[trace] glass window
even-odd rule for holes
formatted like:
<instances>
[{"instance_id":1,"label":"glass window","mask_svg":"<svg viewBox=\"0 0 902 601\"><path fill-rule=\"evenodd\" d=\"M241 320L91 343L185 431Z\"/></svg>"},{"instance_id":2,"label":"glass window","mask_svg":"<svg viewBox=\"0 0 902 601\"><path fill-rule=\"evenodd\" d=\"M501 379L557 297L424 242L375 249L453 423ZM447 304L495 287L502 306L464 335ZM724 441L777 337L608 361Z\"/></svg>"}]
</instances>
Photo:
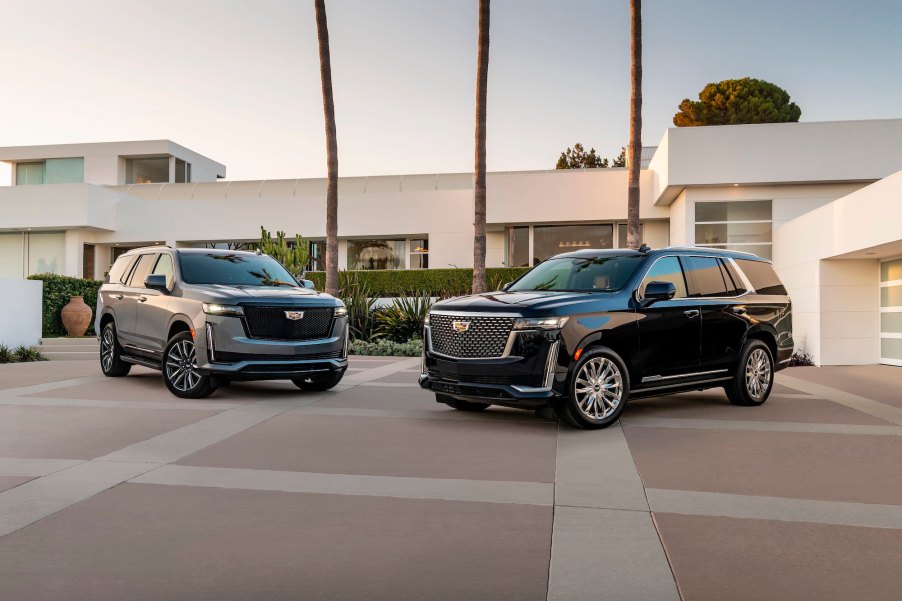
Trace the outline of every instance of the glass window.
<instances>
[{"instance_id":1,"label":"glass window","mask_svg":"<svg viewBox=\"0 0 902 601\"><path fill-rule=\"evenodd\" d=\"M771 200L763 201L738 201L716 202L695 202L695 223L708 222L757 221L772 221Z\"/></svg>"},{"instance_id":2,"label":"glass window","mask_svg":"<svg viewBox=\"0 0 902 601\"><path fill-rule=\"evenodd\" d=\"M171 288L174 277L174 270L171 256L167 253L161 253L152 274L162 274L166 276L166 285Z\"/></svg>"},{"instance_id":3,"label":"glass window","mask_svg":"<svg viewBox=\"0 0 902 601\"><path fill-rule=\"evenodd\" d=\"M165 183L169 182L169 157L158 157L160 158L128 159L126 162L126 183L131 184L135 183L139 184L144 183Z\"/></svg>"},{"instance_id":4,"label":"glass window","mask_svg":"<svg viewBox=\"0 0 902 601\"><path fill-rule=\"evenodd\" d=\"M672 282L677 290L674 298L683 298L687 297L687 289L685 277L678 258L674 256L669 256L658 259L652 266L643 278L639 289L640 295L644 295L645 288L648 283L652 281Z\"/></svg>"},{"instance_id":5,"label":"glass window","mask_svg":"<svg viewBox=\"0 0 902 601\"><path fill-rule=\"evenodd\" d=\"M890 333L898 333L902 334L902 312L896 312L892 313L880 313L881 323L881 332Z\"/></svg>"},{"instance_id":6,"label":"glass window","mask_svg":"<svg viewBox=\"0 0 902 601\"><path fill-rule=\"evenodd\" d=\"M129 280L128 286L134 288L143 288L146 277L150 273L155 260L156 255L155 253L141 254Z\"/></svg>"},{"instance_id":7,"label":"glass window","mask_svg":"<svg viewBox=\"0 0 902 601\"><path fill-rule=\"evenodd\" d=\"M348 269L376 270L389 269L405 269L406 240L348 240Z\"/></svg>"},{"instance_id":8,"label":"glass window","mask_svg":"<svg viewBox=\"0 0 902 601\"><path fill-rule=\"evenodd\" d=\"M44 179L44 184L77 183L82 183L84 180L84 159L80 157L78 158L50 159L45 160Z\"/></svg>"},{"instance_id":9,"label":"glass window","mask_svg":"<svg viewBox=\"0 0 902 601\"><path fill-rule=\"evenodd\" d=\"M727 292L729 296L737 296L746 292L745 285L738 273L731 262L726 260L721 260L721 265L725 272L724 274L724 278L728 288Z\"/></svg>"},{"instance_id":10,"label":"glass window","mask_svg":"<svg viewBox=\"0 0 902 601\"><path fill-rule=\"evenodd\" d=\"M25 235L19 231L15 233L0 233L0 278L13 278L17 279L23 277L24 247Z\"/></svg>"},{"instance_id":11,"label":"glass window","mask_svg":"<svg viewBox=\"0 0 902 601\"><path fill-rule=\"evenodd\" d=\"M309 241L309 251L308 268L312 271L325 271L326 242L323 240Z\"/></svg>"},{"instance_id":12,"label":"glass window","mask_svg":"<svg viewBox=\"0 0 902 601\"><path fill-rule=\"evenodd\" d=\"M513 227L509 228L509 255L508 266L513 267L526 267L530 266L529 253L529 228L525 226L520 227Z\"/></svg>"},{"instance_id":13,"label":"glass window","mask_svg":"<svg viewBox=\"0 0 902 601\"><path fill-rule=\"evenodd\" d=\"M533 251L533 265L537 264L555 255L582 249L613 249L613 224L595 224L590 225L535 226L533 230L534 234Z\"/></svg>"},{"instance_id":14,"label":"glass window","mask_svg":"<svg viewBox=\"0 0 902 601\"><path fill-rule=\"evenodd\" d=\"M881 338L881 359L887 359L895 361L902 361L902 339L896 338Z\"/></svg>"},{"instance_id":15,"label":"glass window","mask_svg":"<svg viewBox=\"0 0 902 601\"><path fill-rule=\"evenodd\" d=\"M902 258L890 261L882 262L880 266L881 270L881 282L885 282L898 280L902 280Z\"/></svg>"},{"instance_id":16,"label":"glass window","mask_svg":"<svg viewBox=\"0 0 902 601\"><path fill-rule=\"evenodd\" d=\"M772 239L772 223L731 223L709 224L696 224L695 229L696 244L718 244L769 243Z\"/></svg>"},{"instance_id":17,"label":"glass window","mask_svg":"<svg viewBox=\"0 0 902 601\"><path fill-rule=\"evenodd\" d=\"M545 261L529 272L511 286L510 291L615 291L622 288L646 258L638 256L608 256L610 257L578 258L558 258Z\"/></svg>"},{"instance_id":18,"label":"glass window","mask_svg":"<svg viewBox=\"0 0 902 601\"><path fill-rule=\"evenodd\" d=\"M902 306L902 285L898 286L880 287L881 298L881 307L889 307Z\"/></svg>"},{"instance_id":19,"label":"glass window","mask_svg":"<svg viewBox=\"0 0 902 601\"><path fill-rule=\"evenodd\" d=\"M28 255L29 275L45 273L59 274L64 267L65 247L65 238L63 233L28 233Z\"/></svg>"},{"instance_id":20,"label":"glass window","mask_svg":"<svg viewBox=\"0 0 902 601\"><path fill-rule=\"evenodd\" d=\"M721 269L720 263L715 257L685 257L691 283L690 297L721 297L727 295L727 287L724 277L724 273Z\"/></svg>"},{"instance_id":21,"label":"glass window","mask_svg":"<svg viewBox=\"0 0 902 601\"><path fill-rule=\"evenodd\" d=\"M175 164L175 177L174 179L175 183L185 183L188 181L187 176L187 164L184 160L180 159L176 159Z\"/></svg>"},{"instance_id":22,"label":"glass window","mask_svg":"<svg viewBox=\"0 0 902 601\"><path fill-rule=\"evenodd\" d=\"M429 253L428 239L424 238L409 239L410 247L410 257L409 268L413 269L420 268L428 268L428 251Z\"/></svg>"},{"instance_id":23,"label":"glass window","mask_svg":"<svg viewBox=\"0 0 902 601\"><path fill-rule=\"evenodd\" d=\"M125 283L129 274L132 263L133 264L135 257L131 256L126 257L120 256L114 263L109 272L109 277L108 281L112 283Z\"/></svg>"},{"instance_id":24,"label":"glass window","mask_svg":"<svg viewBox=\"0 0 902 601\"><path fill-rule=\"evenodd\" d=\"M618 248L627 248L627 223L619 223L618 226ZM644 243L644 223L640 223L639 227L640 241Z\"/></svg>"},{"instance_id":25,"label":"glass window","mask_svg":"<svg viewBox=\"0 0 902 601\"><path fill-rule=\"evenodd\" d=\"M280 263L269 256L246 253L217 253L183 252L178 255L182 280L189 284L211 284L253 286L286 286L297 287L296 281Z\"/></svg>"},{"instance_id":26,"label":"glass window","mask_svg":"<svg viewBox=\"0 0 902 601\"><path fill-rule=\"evenodd\" d=\"M783 295L787 294L785 289L770 263L745 259L735 259L736 264L740 267L757 293L765 295Z\"/></svg>"},{"instance_id":27,"label":"glass window","mask_svg":"<svg viewBox=\"0 0 902 601\"><path fill-rule=\"evenodd\" d=\"M44 183L44 166L43 162L33 162L29 163L16 163L16 185L35 185Z\"/></svg>"}]
</instances>

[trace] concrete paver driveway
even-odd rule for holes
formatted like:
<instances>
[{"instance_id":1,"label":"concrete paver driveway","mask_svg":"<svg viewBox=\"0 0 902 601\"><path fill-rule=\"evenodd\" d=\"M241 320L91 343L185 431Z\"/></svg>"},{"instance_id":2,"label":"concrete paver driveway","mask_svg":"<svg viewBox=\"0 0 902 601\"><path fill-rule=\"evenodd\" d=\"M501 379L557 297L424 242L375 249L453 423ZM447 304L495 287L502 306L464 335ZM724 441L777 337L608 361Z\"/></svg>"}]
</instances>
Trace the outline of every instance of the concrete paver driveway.
<instances>
[{"instance_id":1,"label":"concrete paver driveway","mask_svg":"<svg viewBox=\"0 0 902 601\"><path fill-rule=\"evenodd\" d=\"M352 358L351 369L336 391L305 394L289 383L253 383L224 388L208 399L191 401L171 397L157 373L138 368L126 379L106 379L90 361L0 366L0 599L7 601L72 600L250 600L254 599L517 600L898 600L902 585L902 369L889 367L801 368L781 372L772 399L760 408L732 407L718 390L636 401L626 409L620 424L601 432L574 431L529 413L496 408L480 414L459 413L437 404L415 385L419 359Z\"/></svg>"}]
</instances>

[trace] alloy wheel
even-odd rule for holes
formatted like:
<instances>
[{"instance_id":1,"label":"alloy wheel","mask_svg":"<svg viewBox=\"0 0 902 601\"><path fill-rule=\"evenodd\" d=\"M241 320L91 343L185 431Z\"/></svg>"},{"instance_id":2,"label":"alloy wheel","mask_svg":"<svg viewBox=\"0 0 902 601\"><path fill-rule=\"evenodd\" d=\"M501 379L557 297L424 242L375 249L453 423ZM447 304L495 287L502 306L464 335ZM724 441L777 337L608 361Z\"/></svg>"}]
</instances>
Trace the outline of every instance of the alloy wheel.
<instances>
[{"instance_id":1,"label":"alloy wheel","mask_svg":"<svg viewBox=\"0 0 902 601\"><path fill-rule=\"evenodd\" d=\"M111 369L114 361L115 343L113 329L108 327L104 329L101 342L101 360L102 366L105 372L109 372Z\"/></svg>"},{"instance_id":2,"label":"alloy wheel","mask_svg":"<svg viewBox=\"0 0 902 601\"><path fill-rule=\"evenodd\" d=\"M584 416L592 420L598 420L603 419L614 413L621 401L623 393L623 383L620 368L611 360L605 357L597 357L587 361L582 365L577 374L574 389L577 407Z\"/></svg>"},{"instance_id":3,"label":"alloy wheel","mask_svg":"<svg viewBox=\"0 0 902 601\"><path fill-rule=\"evenodd\" d=\"M172 386L181 392L188 392L196 387L201 377L197 370L195 347L191 341L182 340L172 345L166 358L166 376Z\"/></svg>"},{"instance_id":4,"label":"alloy wheel","mask_svg":"<svg viewBox=\"0 0 902 601\"><path fill-rule=\"evenodd\" d=\"M761 348L757 348L750 353L745 369L745 374L746 390L751 397L756 400L761 400L767 392L770 384L771 374L772 371L769 357L765 351Z\"/></svg>"}]
</instances>

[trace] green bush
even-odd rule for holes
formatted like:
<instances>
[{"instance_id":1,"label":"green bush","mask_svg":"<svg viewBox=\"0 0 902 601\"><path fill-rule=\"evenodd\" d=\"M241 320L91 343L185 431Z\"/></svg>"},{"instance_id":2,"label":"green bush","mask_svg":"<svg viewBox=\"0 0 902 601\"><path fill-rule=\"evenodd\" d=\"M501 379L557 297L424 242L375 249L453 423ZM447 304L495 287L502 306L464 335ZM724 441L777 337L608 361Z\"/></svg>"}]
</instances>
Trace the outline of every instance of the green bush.
<instances>
[{"instance_id":1,"label":"green bush","mask_svg":"<svg viewBox=\"0 0 902 601\"><path fill-rule=\"evenodd\" d=\"M75 278L53 274L36 274L27 278L33 280L39 280L43 282L42 320L42 337L66 336L66 332L60 317L61 310L69 301L71 296L83 296L85 303L95 312L97 301L97 293L102 282L94 280ZM85 335L93 335L93 319Z\"/></svg>"},{"instance_id":2,"label":"green bush","mask_svg":"<svg viewBox=\"0 0 902 601\"><path fill-rule=\"evenodd\" d=\"M431 306L431 295L427 292L409 296L405 295L395 298L392 304L375 312L376 327L374 333L375 337L388 339L397 342L404 342L420 336L423 331L426 316Z\"/></svg>"},{"instance_id":3,"label":"green bush","mask_svg":"<svg viewBox=\"0 0 902 601\"><path fill-rule=\"evenodd\" d=\"M344 291L356 276L360 283L365 283L373 296L388 297L427 292L433 296L446 297L470 294L472 279L472 268L441 268L439 269L341 271L339 275L340 288ZM486 277L489 290L498 290L504 284L518 278L530 269L529 268L486 268ZM306 277L313 281L318 290L325 289L325 272L307 272Z\"/></svg>"},{"instance_id":4,"label":"green bush","mask_svg":"<svg viewBox=\"0 0 902 601\"><path fill-rule=\"evenodd\" d=\"M24 346L20 346L14 349L11 349L4 345L0 344L0 364L25 362L44 361L45 359L41 356L39 352L31 348Z\"/></svg>"},{"instance_id":5,"label":"green bush","mask_svg":"<svg viewBox=\"0 0 902 601\"><path fill-rule=\"evenodd\" d=\"M352 340L349 344L349 354L354 355L385 356L399 356L414 357L422 355L422 340L418 338L405 342L397 342L386 339L379 339L370 341L364 340Z\"/></svg>"}]
</instances>

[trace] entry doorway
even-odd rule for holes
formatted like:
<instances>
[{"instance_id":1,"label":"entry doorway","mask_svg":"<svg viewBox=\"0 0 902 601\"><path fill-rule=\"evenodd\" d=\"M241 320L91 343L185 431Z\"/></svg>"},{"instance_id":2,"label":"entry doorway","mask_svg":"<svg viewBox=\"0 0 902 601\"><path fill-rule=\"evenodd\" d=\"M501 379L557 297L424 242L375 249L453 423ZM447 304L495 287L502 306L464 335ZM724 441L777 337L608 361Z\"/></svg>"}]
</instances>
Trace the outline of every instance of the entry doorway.
<instances>
[{"instance_id":1,"label":"entry doorway","mask_svg":"<svg viewBox=\"0 0 902 601\"><path fill-rule=\"evenodd\" d=\"M95 246L92 244L83 244L83 260L82 277L86 279L95 279Z\"/></svg>"}]
</instances>

